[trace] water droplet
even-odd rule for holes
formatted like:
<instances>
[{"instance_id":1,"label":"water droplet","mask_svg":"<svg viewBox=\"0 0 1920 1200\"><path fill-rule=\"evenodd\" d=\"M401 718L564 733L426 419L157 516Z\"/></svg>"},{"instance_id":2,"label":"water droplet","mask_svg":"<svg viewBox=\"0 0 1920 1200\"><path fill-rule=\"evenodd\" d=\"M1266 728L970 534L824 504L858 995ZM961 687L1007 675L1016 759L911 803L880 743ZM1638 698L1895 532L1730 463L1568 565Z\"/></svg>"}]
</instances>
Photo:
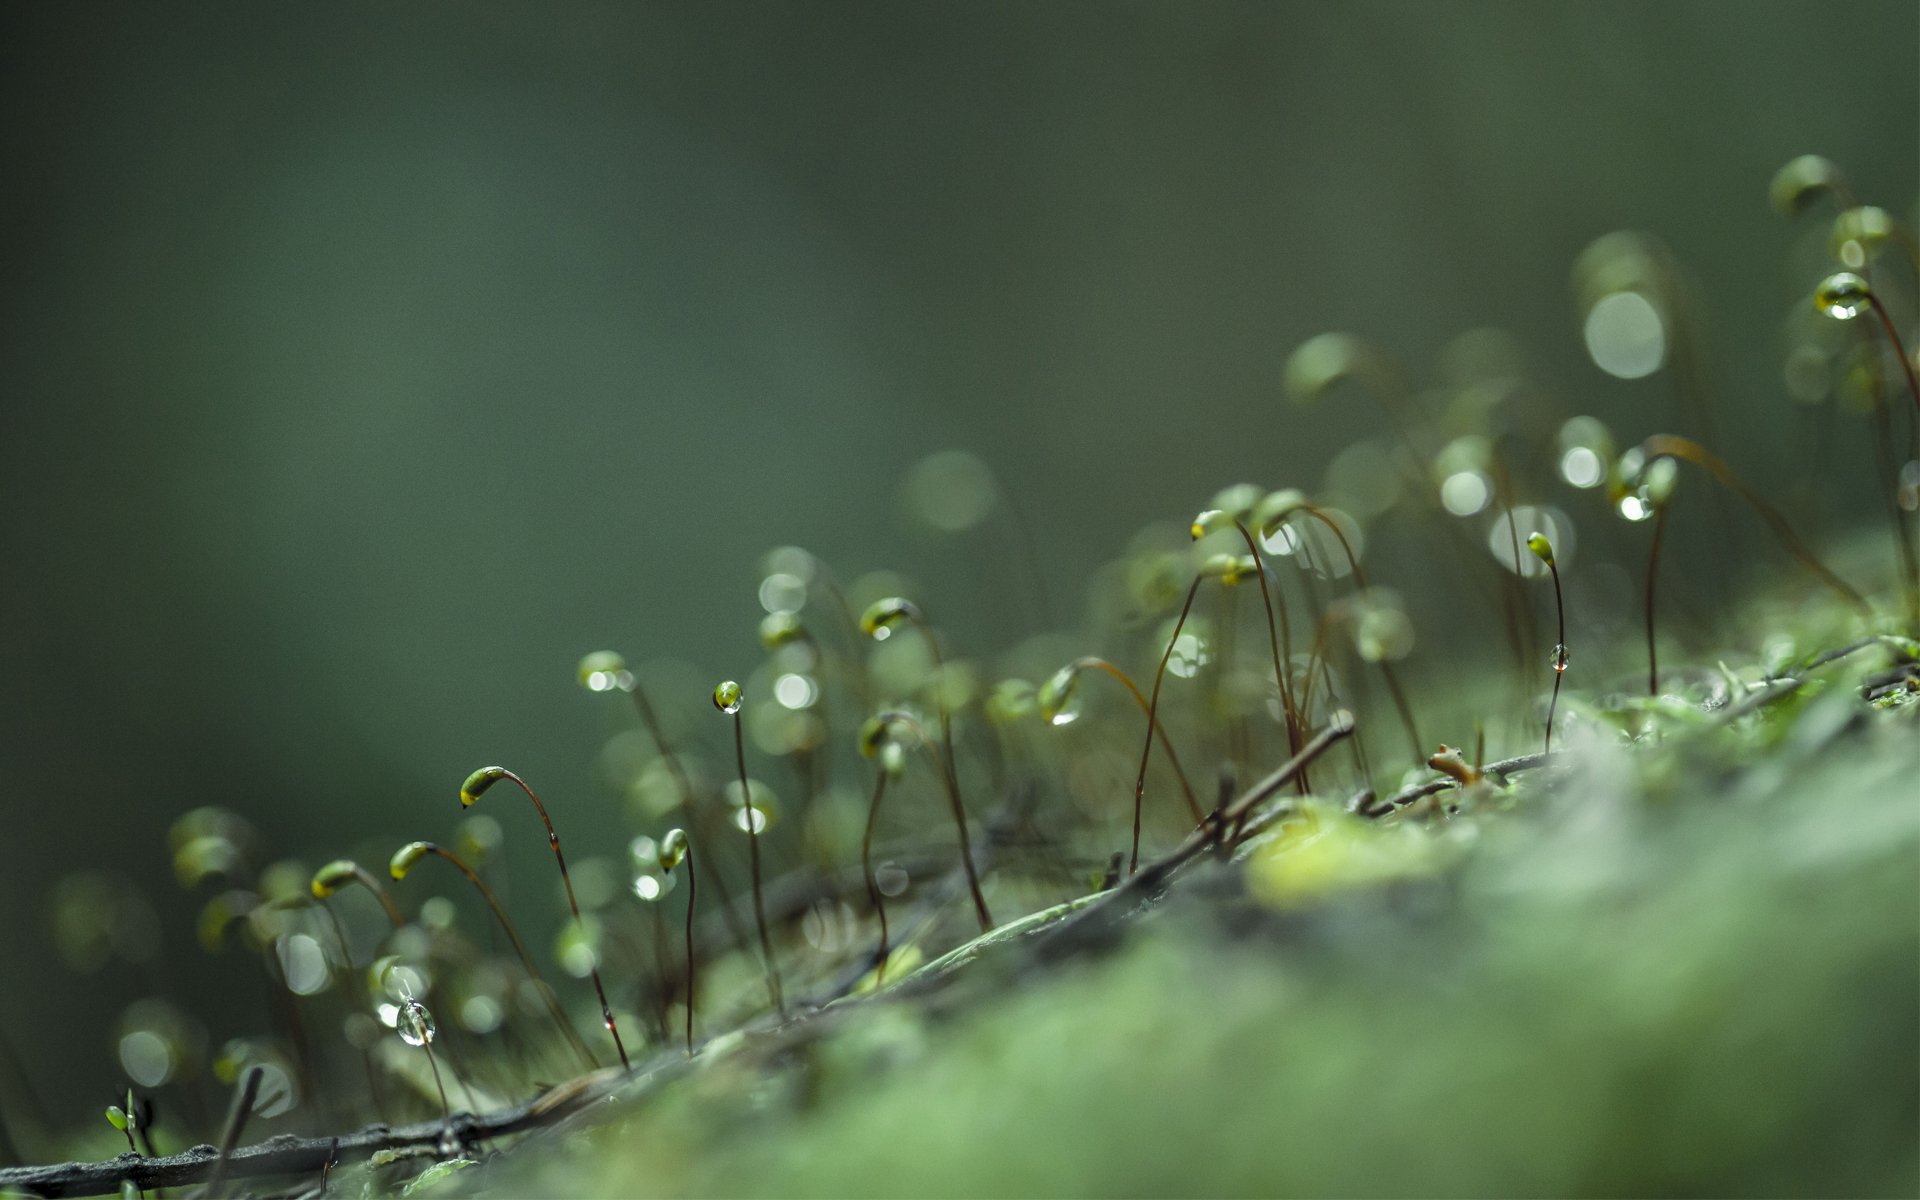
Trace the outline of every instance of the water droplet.
<instances>
[{"instance_id":1,"label":"water droplet","mask_svg":"<svg viewBox=\"0 0 1920 1200\"><path fill-rule=\"evenodd\" d=\"M1355 625L1354 635L1356 649L1364 660L1375 663L1402 659L1412 650L1415 639L1412 623L1403 611L1394 604L1368 603Z\"/></svg>"},{"instance_id":2,"label":"water droplet","mask_svg":"<svg viewBox=\"0 0 1920 1200\"><path fill-rule=\"evenodd\" d=\"M1491 480L1480 471L1459 471L1448 475L1440 486L1440 498L1443 506L1454 515L1464 517L1474 515L1485 509L1492 496Z\"/></svg>"},{"instance_id":3,"label":"water droplet","mask_svg":"<svg viewBox=\"0 0 1920 1200\"><path fill-rule=\"evenodd\" d=\"M773 690L776 701L784 707L793 710L802 710L810 707L817 701L819 692L818 685L811 677L797 673L788 673L779 676L774 682Z\"/></svg>"},{"instance_id":4,"label":"water droplet","mask_svg":"<svg viewBox=\"0 0 1920 1200\"><path fill-rule=\"evenodd\" d=\"M633 678L621 656L615 652L602 650L589 653L580 660L577 669L578 681L590 691L601 692L619 689L625 690L631 687Z\"/></svg>"},{"instance_id":5,"label":"water droplet","mask_svg":"<svg viewBox=\"0 0 1920 1200\"><path fill-rule=\"evenodd\" d=\"M472 1033L485 1034L498 1029L503 1022L505 1014L501 1004L491 996L480 994L470 996L462 1003L459 1014L462 1025Z\"/></svg>"},{"instance_id":6,"label":"water droplet","mask_svg":"<svg viewBox=\"0 0 1920 1200\"><path fill-rule=\"evenodd\" d=\"M1589 309L1584 328L1584 336L1591 359L1606 373L1622 379L1639 379L1651 374L1662 366L1666 358L1667 338L1662 314L1647 297L1638 291L1617 291L1601 298Z\"/></svg>"},{"instance_id":7,"label":"water droplet","mask_svg":"<svg viewBox=\"0 0 1920 1200\"><path fill-rule=\"evenodd\" d=\"M997 486L991 471L980 458L963 450L948 450L935 453L914 466L903 481L903 498L910 513L933 529L947 533L958 533L977 526L992 510L997 494Z\"/></svg>"},{"instance_id":8,"label":"water droplet","mask_svg":"<svg viewBox=\"0 0 1920 1200\"><path fill-rule=\"evenodd\" d=\"M1567 669L1568 661L1568 650L1564 644L1556 644L1551 653L1550 662L1553 670L1557 673L1563 672Z\"/></svg>"},{"instance_id":9,"label":"water droplet","mask_svg":"<svg viewBox=\"0 0 1920 1200\"><path fill-rule=\"evenodd\" d=\"M167 1082L172 1075L175 1065L175 1054L172 1045L156 1032L148 1029L136 1029L128 1032L121 1038L118 1049L120 1062L130 1080L143 1088L155 1088Z\"/></svg>"},{"instance_id":10,"label":"water droplet","mask_svg":"<svg viewBox=\"0 0 1920 1200\"><path fill-rule=\"evenodd\" d=\"M734 715L740 711L743 701L743 692L739 683L728 679L717 686L713 694L713 701L716 707L725 714Z\"/></svg>"},{"instance_id":11,"label":"water droplet","mask_svg":"<svg viewBox=\"0 0 1920 1200\"><path fill-rule=\"evenodd\" d=\"M1815 305L1819 311L1836 319L1851 320L1870 307L1872 294L1867 281L1853 272L1843 271L1830 276L1820 284L1815 293Z\"/></svg>"},{"instance_id":12,"label":"water droplet","mask_svg":"<svg viewBox=\"0 0 1920 1200\"><path fill-rule=\"evenodd\" d=\"M437 1028L431 1014L423 1004L416 1000L408 999L401 1007L397 1016L396 1029L403 1041L412 1046L425 1046L437 1036Z\"/></svg>"},{"instance_id":13,"label":"water droplet","mask_svg":"<svg viewBox=\"0 0 1920 1200\"><path fill-rule=\"evenodd\" d=\"M797 575L781 571L776 571L763 578L758 590L758 597L763 609L770 614L791 613L796 612L804 606L807 596L807 586L805 581Z\"/></svg>"},{"instance_id":14,"label":"water droplet","mask_svg":"<svg viewBox=\"0 0 1920 1200\"><path fill-rule=\"evenodd\" d=\"M1167 668L1170 673L1182 678L1191 678L1198 673L1199 669L1211 661L1210 650L1205 640L1195 632L1184 632L1173 644L1172 653L1168 660Z\"/></svg>"},{"instance_id":15,"label":"water droplet","mask_svg":"<svg viewBox=\"0 0 1920 1200\"><path fill-rule=\"evenodd\" d=\"M299 933L290 935L279 940L276 947L276 953L286 986L297 995L313 995L325 989L331 980L325 956L318 941L307 934Z\"/></svg>"},{"instance_id":16,"label":"water droplet","mask_svg":"<svg viewBox=\"0 0 1920 1200\"><path fill-rule=\"evenodd\" d=\"M1072 723L1083 713L1082 697L1077 686L1079 671L1078 664L1069 664L1054 673L1042 686L1037 697L1040 714L1049 725L1062 726Z\"/></svg>"},{"instance_id":17,"label":"water droplet","mask_svg":"<svg viewBox=\"0 0 1920 1200\"><path fill-rule=\"evenodd\" d=\"M1560 473L1564 481L1575 488L1588 489L1595 487L1604 480L1605 466L1600 454L1586 446L1574 446L1565 451L1559 463Z\"/></svg>"}]
</instances>

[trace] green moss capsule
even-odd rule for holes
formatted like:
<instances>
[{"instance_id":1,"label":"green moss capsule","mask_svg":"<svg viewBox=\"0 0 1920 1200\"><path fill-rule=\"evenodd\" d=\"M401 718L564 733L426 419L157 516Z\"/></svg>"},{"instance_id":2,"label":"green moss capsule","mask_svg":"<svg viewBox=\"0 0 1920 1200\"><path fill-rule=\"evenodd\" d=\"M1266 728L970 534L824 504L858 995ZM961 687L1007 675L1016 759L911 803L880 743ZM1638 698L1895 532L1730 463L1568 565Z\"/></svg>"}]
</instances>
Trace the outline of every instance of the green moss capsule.
<instances>
[{"instance_id":1,"label":"green moss capsule","mask_svg":"<svg viewBox=\"0 0 1920 1200\"><path fill-rule=\"evenodd\" d=\"M919 610L909 601L900 597L888 597L875 602L864 611L859 622L860 632L877 641L885 641L891 634L893 627L903 620L920 620Z\"/></svg>"},{"instance_id":2,"label":"green moss capsule","mask_svg":"<svg viewBox=\"0 0 1920 1200\"><path fill-rule=\"evenodd\" d=\"M326 864L317 871L311 880L311 892L316 899L324 899L355 880L358 868L352 860L341 859Z\"/></svg>"},{"instance_id":3,"label":"green moss capsule","mask_svg":"<svg viewBox=\"0 0 1920 1200\"><path fill-rule=\"evenodd\" d=\"M1549 539L1543 534L1537 531L1529 535L1526 543L1529 549L1542 563L1552 566L1555 562L1553 547Z\"/></svg>"},{"instance_id":4,"label":"green moss capsule","mask_svg":"<svg viewBox=\"0 0 1920 1200\"><path fill-rule=\"evenodd\" d=\"M739 682L729 680L721 682L715 689L712 698L715 707L725 714L734 715L740 711L743 703L743 691Z\"/></svg>"},{"instance_id":5,"label":"green moss capsule","mask_svg":"<svg viewBox=\"0 0 1920 1200\"><path fill-rule=\"evenodd\" d=\"M790 611L776 611L768 614L759 624L759 637L763 647L770 652L806 638L807 632L797 613Z\"/></svg>"},{"instance_id":6,"label":"green moss capsule","mask_svg":"<svg viewBox=\"0 0 1920 1200\"><path fill-rule=\"evenodd\" d=\"M460 800L463 807L471 806L487 790L500 780L508 776L505 767L495 765L481 768L470 774L463 783L460 790Z\"/></svg>"},{"instance_id":7,"label":"green moss capsule","mask_svg":"<svg viewBox=\"0 0 1920 1200\"><path fill-rule=\"evenodd\" d=\"M395 852L390 861L389 868L391 878L396 881L402 880L408 873L423 857L434 849L433 844L425 841L415 841L405 845Z\"/></svg>"},{"instance_id":8,"label":"green moss capsule","mask_svg":"<svg viewBox=\"0 0 1920 1200\"><path fill-rule=\"evenodd\" d=\"M1063 667L1054 673L1041 687L1036 698L1041 716L1049 725L1060 726L1072 723L1082 714L1083 707L1077 686L1081 665L1077 662Z\"/></svg>"},{"instance_id":9,"label":"green moss capsule","mask_svg":"<svg viewBox=\"0 0 1920 1200\"><path fill-rule=\"evenodd\" d=\"M632 677L622 656L612 651L603 650L589 653L580 660L577 669L577 676L581 685L591 691L602 692L613 690L625 690L632 685Z\"/></svg>"},{"instance_id":10,"label":"green moss capsule","mask_svg":"<svg viewBox=\"0 0 1920 1200\"><path fill-rule=\"evenodd\" d=\"M1816 290L1814 299L1817 311L1839 320L1851 320L1872 306L1873 296L1870 286L1864 278L1850 271L1843 271L1830 276L1822 282Z\"/></svg>"},{"instance_id":11,"label":"green moss capsule","mask_svg":"<svg viewBox=\"0 0 1920 1200\"><path fill-rule=\"evenodd\" d=\"M1769 199L1775 210L1784 216L1794 216L1816 201L1822 193L1846 194L1847 186L1840 170L1831 160L1819 155L1807 154L1791 160L1777 171L1769 185Z\"/></svg>"},{"instance_id":12,"label":"green moss capsule","mask_svg":"<svg viewBox=\"0 0 1920 1200\"><path fill-rule=\"evenodd\" d=\"M660 869L664 871L672 871L682 863L686 857L689 843L687 835L683 829L676 828L667 832L658 845L657 860Z\"/></svg>"}]
</instances>

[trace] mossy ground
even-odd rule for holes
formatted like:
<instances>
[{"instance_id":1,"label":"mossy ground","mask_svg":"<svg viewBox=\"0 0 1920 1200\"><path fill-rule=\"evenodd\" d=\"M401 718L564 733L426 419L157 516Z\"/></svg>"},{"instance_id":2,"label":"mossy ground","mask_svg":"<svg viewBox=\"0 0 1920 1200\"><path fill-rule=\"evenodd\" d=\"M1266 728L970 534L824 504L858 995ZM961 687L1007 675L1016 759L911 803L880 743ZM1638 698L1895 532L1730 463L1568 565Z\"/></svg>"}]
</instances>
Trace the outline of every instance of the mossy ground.
<instances>
[{"instance_id":1,"label":"mossy ground","mask_svg":"<svg viewBox=\"0 0 1920 1200\"><path fill-rule=\"evenodd\" d=\"M1571 719L1564 758L1502 791L1462 798L1458 815L1364 823L1328 807L1230 865L1203 863L1115 944L1044 962L1031 939L994 948L921 995L841 1005L784 1034L757 1032L712 1046L684 1073L669 1054L594 1119L540 1135L441 1186L487 1195L1909 1194L1920 1183L1920 706L1872 710L1851 685L1876 651L1823 669L1820 683L1732 725L1662 720L1658 732L1629 743L1597 719Z\"/></svg>"}]
</instances>

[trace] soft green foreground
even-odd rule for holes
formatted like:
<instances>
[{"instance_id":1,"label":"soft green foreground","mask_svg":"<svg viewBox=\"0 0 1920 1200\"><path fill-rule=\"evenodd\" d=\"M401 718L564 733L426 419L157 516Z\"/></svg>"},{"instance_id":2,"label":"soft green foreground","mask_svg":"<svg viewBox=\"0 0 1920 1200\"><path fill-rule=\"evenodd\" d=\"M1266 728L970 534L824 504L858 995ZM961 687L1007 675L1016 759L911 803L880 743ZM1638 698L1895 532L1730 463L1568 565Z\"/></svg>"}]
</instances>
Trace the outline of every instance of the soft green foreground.
<instances>
[{"instance_id":1,"label":"soft green foreground","mask_svg":"<svg viewBox=\"0 0 1920 1200\"><path fill-rule=\"evenodd\" d=\"M642 1085L592 1129L546 1135L455 1180L489 1194L987 1195L1340 1194L1915 1194L1920 1171L1920 705L1869 712L1845 685L1860 672L1831 667L1826 695L1789 700L1738 729L1673 729L1659 745L1622 746L1591 720L1573 734L1566 772L1532 777L1445 824L1321 822L1317 836L1289 836L1248 865L1203 867L1114 949L1039 967L1025 944L981 956L929 999L842 1007L811 1036L711 1050L692 1074Z\"/></svg>"}]
</instances>

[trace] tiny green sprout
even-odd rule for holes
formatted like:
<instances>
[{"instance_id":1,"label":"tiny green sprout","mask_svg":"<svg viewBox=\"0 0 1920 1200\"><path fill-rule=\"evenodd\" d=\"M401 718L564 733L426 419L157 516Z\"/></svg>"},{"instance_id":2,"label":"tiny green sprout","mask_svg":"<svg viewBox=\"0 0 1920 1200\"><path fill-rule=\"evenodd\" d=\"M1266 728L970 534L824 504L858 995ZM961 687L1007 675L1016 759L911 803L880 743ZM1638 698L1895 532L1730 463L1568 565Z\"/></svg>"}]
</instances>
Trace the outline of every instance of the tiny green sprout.
<instances>
[{"instance_id":1,"label":"tiny green sprout","mask_svg":"<svg viewBox=\"0 0 1920 1200\"><path fill-rule=\"evenodd\" d=\"M685 1028L685 1044L688 1057L694 1057L693 1028L696 999L696 970L693 929L697 881L689 837L683 829L675 828L664 835L658 844L656 861L662 872L671 872L685 862L688 879L688 896L684 930L684 950L686 963L687 985Z\"/></svg>"},{"instance_id":2,"label":"tiny green sprout","mask_svg":"<svg viewBox=\"0 0 1920 1200\"><path fill-rule=\"evenodd\" d=\"M859 629L862 634L876 641L883 641L890 637L895 626L904 620L919 624L923 619L919 609L908 600L898 597L889 597L876 601L865 610L859 620Z\"/></svg>"},{"instance_id":3,"label":"tiny green sprout","mask_svg":"<svg viewBox=\"0 0 1920 1200\"><path fill-rule=\"evenodd\" d=\"M736 765L749 842L749 861L756 923L768 989L776 1010L783 1019L786 1015L782 986L766 920L759 843L759 832L762 821L754 806L751 785L745 768L743 731L739 715L743 704L743 690L737 682L728 679L716 686L712 698L716 708L731 718L734 736Z\"/></svg>"},{"instance_id":4,"label":"tiny green sprout","mask_svg":"<svg viewBox=\"0 0 1920 1200\"><path fill-rule=\"evenodd\" d=\"M545 829L549 847L554 856L576 927L584 935L586 929L558 837L544 804L522 777L502 766L495 765L481 768L469 775L461 787L460 800L463 807L471 806L482 793L502 779L512 782L532 803ZM624 1070L631 1066L596 964L588 970L601 1006L603 1023L611 1036Z\"/></svg>"}]
</instances>

